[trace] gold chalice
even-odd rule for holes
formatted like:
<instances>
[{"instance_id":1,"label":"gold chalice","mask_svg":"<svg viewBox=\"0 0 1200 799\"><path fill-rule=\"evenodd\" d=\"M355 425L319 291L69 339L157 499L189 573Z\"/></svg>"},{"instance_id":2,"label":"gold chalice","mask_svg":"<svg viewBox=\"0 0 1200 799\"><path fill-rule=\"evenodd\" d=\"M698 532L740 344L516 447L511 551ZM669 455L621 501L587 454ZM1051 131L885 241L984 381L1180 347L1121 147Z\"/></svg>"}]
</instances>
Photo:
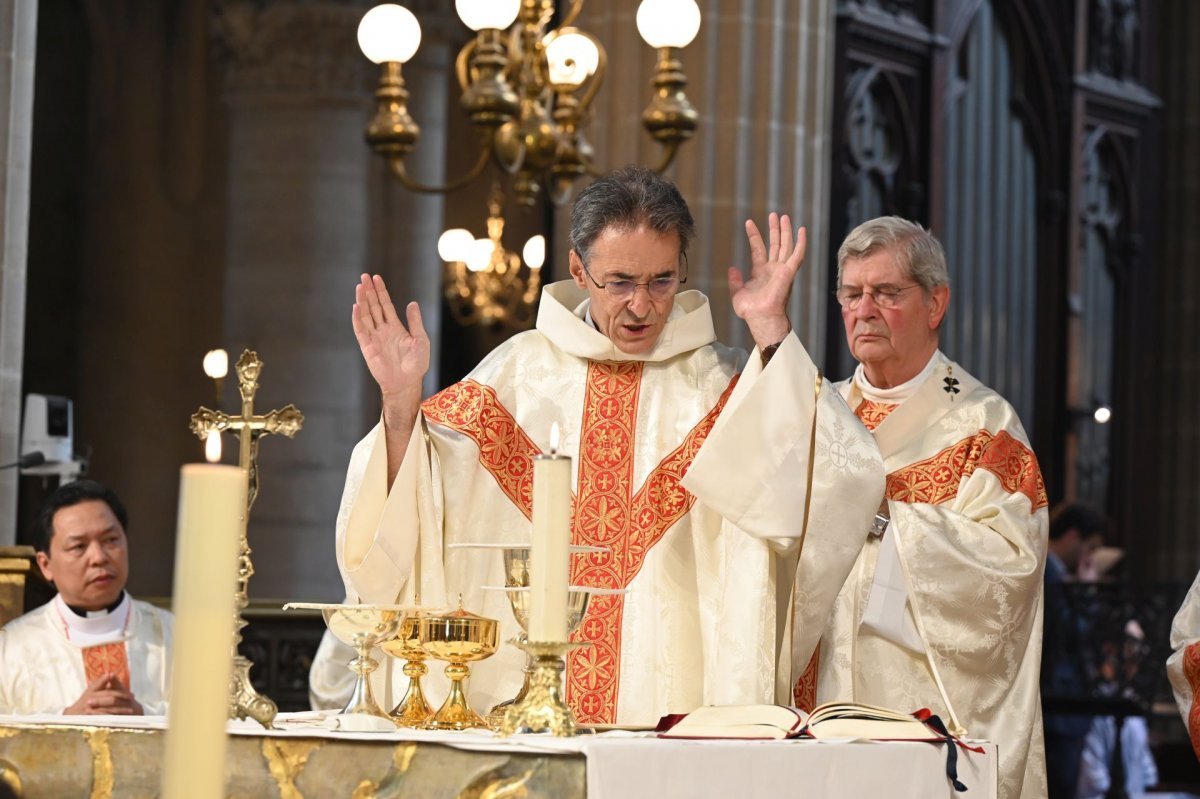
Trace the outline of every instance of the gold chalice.
<instances>
[{"instance_id":1,"label":"gold chalice","mask_svg":"<svg viewBox=\"0 0 1200 799\"><path fill-rule=\"evenodd\" d=\"M361 730L387 730L395 727L389 716L378 704L373 695L368 676L380 663L371 657L371 650L382 642L395 637L401 620L401 609L393 606L358 605L329 603L286 603L283 609L316 609L321 611L327 626L337 639L357 650L357 656L346 666L357 675L350 699L339 714L339 726ZM384 720L377 723L373 719Z\"/></svg>"},{"instance_id":2,"label":"gold chalice","mask_svg":"<svg viewBox=\"0 0 1200 799\"><path fill-rule=\"evenodd\" d=\"M444 703L431 720L424 725L429 729L447 729L460 730L477 727L488 728L487 722L468 705L462 682L470 675L469 662L487 658L496 651L498 624L496 620L479 616L463 609L460 596L459 608L449 613L425 615L419 621L419 643L430 657L448 662L444 672L451 681L450 691Z\"/></svg>"},{"instance_id":3,"label":"gold chalice","mask_svg":"<svg viewBox=\"0 0 1200 799\"><path fill-rule=\"evenodd\" d=\"M522 630L513 642L520 647L528 642L529 597L530 593L528 586L510 586L494 590L504 590L508 595L514 616ZM582 622L594 589L572 586L568 592L568 603L567 614L568 636L574 633ZM494 728L498 728L508 707L524 699L529 691L533 672L533 656L527 652L523 683L516 696L511 699L501 702L491 708L488 718Z\"/></svg>"},{"instance_id":4,"label":"gold chalice","mask_svg":"<svg viewBox=\"0 0 1200 799\"><path fill-rule=\"evenodd\" d=\"M434 712L423 691L420 680L429 672L425 662L429 655L420 642L420 621L432 612L427 609L413 608L406 611L402 617L396 637L382 642L379 646L389 656L406 661L402 671L409 680L408 688L403 698L389 714L394 722L403 727L420 727L430 720Z\"/></svg>"}]
</instances>

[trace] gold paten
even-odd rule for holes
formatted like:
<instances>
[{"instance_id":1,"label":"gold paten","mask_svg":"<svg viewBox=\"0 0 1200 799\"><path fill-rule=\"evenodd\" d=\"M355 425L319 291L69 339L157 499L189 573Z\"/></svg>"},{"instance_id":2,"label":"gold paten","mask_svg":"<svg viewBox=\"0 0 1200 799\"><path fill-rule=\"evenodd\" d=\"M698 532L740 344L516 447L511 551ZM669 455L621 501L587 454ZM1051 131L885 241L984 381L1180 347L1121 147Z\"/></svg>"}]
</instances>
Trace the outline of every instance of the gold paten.
<instances>
[{"instance_id":1,"label":"gold paten","mask_svg":"<svg viewBox=\"0 0 1200 799\"><path fill-rule=\"evenodd\" d=\"M233 432L239 437L239 465L246 474L248 483L247 506L242 518L239 551L238 588L236 595L235 624L232 648L233 674L231 681L230 718L252 718L268 729L278 712L275 703L255 690L248 674L253 663L237 651L242 638L241 630L248 624L241 615L248 604L248 581L254 573L247 536L249 514L258 494L258 469L257 460L259 440L263 435L278 434L291 438L302 428L304 415L291 404L263 415L254 414L254 400L263 364L254 351L246 349L236 364L242 407L241 415L235 416L202 406L191 418L190 429L202 440L206 440L210 432Z\"/></svg>"},{"instance_id":2,"label":"gold paten","mask_svg":"<svg viewBox=\"0 0 1200 799\"><path fill-rule=\"evenodd\" d=\"M407 610L400 622L399 631L394 638L380 643L379 648L389 656L406 661L402 671L409 680L409 686L404 696L389 715L396 724L403 727L420 727L430 720L434 712L423 691L420 680L429 672L425 662L430 656L420 644L420 621L430 612L420 609Z\"/></svg>"},{"instance_id":3,"label":"gold paten","mask_svg":"<svg viewBox=\"0 0 1200 799\"><path fill-rule=\"evenodd\" d=\"M114 766L108 741L110 730L101 728L91 728L85 730L85 736L92 754L93 768L93 779L90 799L111 799L114 787Z\"/></svg>"},{"instance_id":4,"label":"gold paten","mask_svg":"<svg viewBox=\"0 0 1200 799\"><path fill-rule=\"evenodd\" d=\"M433 658L448 662L444 672L451 681L450 692L442 706L425 726L429 729L448 729L459 730L478 727L488 728L487 722L468 705L462 682L470 675L469 662L487 658L496 651L498 624L496 620L479 616L462 609L461 596L458 609L446 614L425 616L420 621L420 642L425 651Z\"/></svg>"},{"instance_id":5,"label":"gold paten","mask_svg":"<svg viewBox=\"0 0 1200 799\"><path fill-rule=\"evenodd\" d=\"M307 740L294 740L265 738L262 742L262 750L270 773L279 788L280 799L305 799L295 785L295 781L306 765L311 753L322 746L322 742Z\"/></svg>"}]
</instances>

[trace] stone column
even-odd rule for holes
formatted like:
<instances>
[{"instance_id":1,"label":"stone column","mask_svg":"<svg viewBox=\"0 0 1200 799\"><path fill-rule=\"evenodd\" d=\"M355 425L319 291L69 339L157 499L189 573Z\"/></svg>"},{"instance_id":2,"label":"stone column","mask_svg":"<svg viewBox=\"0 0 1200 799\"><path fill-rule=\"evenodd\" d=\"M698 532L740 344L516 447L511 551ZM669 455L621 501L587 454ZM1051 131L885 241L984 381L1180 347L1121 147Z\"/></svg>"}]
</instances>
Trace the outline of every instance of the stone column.
<instances>
[{"instance_id":1,"label":"stone column","mask_svg":"<svg viewBox=\"0 0 1200 799\"><path fill-rule=\"evenodd\" d=\"M250 519L250 539L257 575L251 584L251 596L339 600L343 592L334 562L334 524L351 447L377 419L378 400L353 336L350 319L355 284L363 271L383 271L396 302L416 298L427 311L437 306L437 282L436 235L414 236L440 224L440 199L395 192L382 184L362 131L370 116L375 70L356 48L355 31L367 3L228 2L220 8L220 27L228 49L226 96L230 121L228 251L225 279L225 344L234 360L243 348L255 349L265 363L256 408L264 412L292 401L307 417L295 440L265 438L260 449L260 493ZM419 101L443 102L443 91L415 92L414 117L427 111ZM436 330L436 312L427 316ZM441 161L435 146L429 157ZM236 405L232 391L225 404Z\"/></svg>"},{"instance_id":2,"label":"stone column","mask_svg":"<svg viewBox=\"0 0 1200 799\"><path fill-rule=\"evenodd\" d=\"M24 342L26 268L34 71L36 40L37 0L1 0L0 5L0 178L3 182L0 192L0 295L0 463L11 463L19 454L22 395L21 382ZM0 540L0 546L14 544L16 538L17 471L11 469L0 472Z\"/></svg>"},{"instance_id":3,"label":"stone column","mask_svg":"<svg viewBox=\"0 0 1200 799\"><path fill-rule=\"evenodd\" d=\"M1162 113L1163 145L1160 157L1162 218L1159 229L1163 245L1157 275L1155 318L1159 345L1146 348L1156 362L1156 413L1132 424L1144 424L1153 444L1154 489L1140 509L1158 524L1146 523L1146 529L1126 532L1151 537L1146 558L1148 578L1190 583L1200 565L1196 528L1200 512L1200 497L1196 490L1200 477L1196 453L1200 446L1200 429L1194 399L1200 389L1200 268L1200 232L1195 224L1200 215L1200 119L1200 86L1194 78L1200 71L1200 52L1194 44L1200 39L1200 5L1188 0L1171 0L1158 9Z\"/></svg>"},{"instance_id":4,"label":"stone column","mask_svg":"<svg viewBox=\"0 0 1200 799\"><path fill-rule=\"evenodd\" d=\"M731 311L726 276L728 266L749 266L743 221L751 217L763 228L769 211L785 212L809 228L809 249L792 301L791 320L811 353L824 352L824 322L828 307L826 270L829 186L834 24L834 0L791 0L781 3L700 1L702 20L698 38L680 54L688 79L687 94L701 116L695 137L683 146L669 174L679 185L696 219L697 237L689 252L689 286L710 295L719 339L732 344L753 346L744 325ZM659 148L641 128L641 112L650 100L656 54L636 32L637 0L587 4L577 24L601 38L608 52L608 75L597 99L595 120L585 132L596 149L597 163L607 169L631 163L655 165ZM556 226L555 256L565 258L568 209L563 209Z\"/></svg>"}]
</instances>

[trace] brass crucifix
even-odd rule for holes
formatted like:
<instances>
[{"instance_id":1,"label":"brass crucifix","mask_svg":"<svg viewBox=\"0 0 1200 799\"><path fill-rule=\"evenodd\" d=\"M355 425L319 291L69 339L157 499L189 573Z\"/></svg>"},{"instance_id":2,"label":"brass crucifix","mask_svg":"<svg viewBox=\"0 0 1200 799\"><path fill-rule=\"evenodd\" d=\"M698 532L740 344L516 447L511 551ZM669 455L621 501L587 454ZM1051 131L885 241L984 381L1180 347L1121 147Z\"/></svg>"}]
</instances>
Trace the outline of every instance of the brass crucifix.
<instances>
[{"instance_id":1,"label":"brass crucifix","mask_svg":"<svg viewBox=\"0 0 1200 799\"><path fill-rule=\"evenodd\" d=\"M277 707L271 699L261 695L253 688L249 676L251 661L239 654L238 647L242 639L241 630L248 624L241 616L248 603L248 582L254 571L251 561L247 534L248 516L258 494L258 474L257 459L259 439L267 434L281 434L291 438L301 429L304 419L303 414L291 404L263 415L255 415L253 405L263 364L254 351L244 350L236 365L242 408L241 415L235 416L202 406L191 418L190 428L201 440L206 440L211 432L235 432L239 439L239 465L248 477L247 508L241 519L240 547L233 647L234 670L231 683L230 718L253 718L269 729L277 713Z\"/></svg>"}]
</instances>

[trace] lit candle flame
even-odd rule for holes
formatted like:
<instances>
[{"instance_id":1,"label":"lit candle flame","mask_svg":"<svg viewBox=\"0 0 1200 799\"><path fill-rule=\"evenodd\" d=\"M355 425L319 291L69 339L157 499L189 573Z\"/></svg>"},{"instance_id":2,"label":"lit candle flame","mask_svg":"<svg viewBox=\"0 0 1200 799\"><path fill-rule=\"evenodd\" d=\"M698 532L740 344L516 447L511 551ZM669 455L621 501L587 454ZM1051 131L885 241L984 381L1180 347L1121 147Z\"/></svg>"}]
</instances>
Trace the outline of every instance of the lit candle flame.
<instances>
[{"instance_id":1,"label":"lit candle flame","mask_svg":"<svg viewBox=\"0 0 1200 799\"><path fill-rule=\"evenodd\" d=\"M207 435L205 446L205 452L206 460L210 463L215 463L220 461L222 452L222 446L220 437L220 433L216 430L210 430Z\"/></svg>"},{"instance_id":2,"label":"lit candle flame","mask_svg":"<svg viewBox=\"0 0 1200 799\"><path fill-rule=\"evenodd\" d=\"M228 372L228 353L223 349L215 349L209 351L205 356L203 360L203 367L205 372L210 378L217 379L224 378Z\"/></svg>"},{"instance_id":3,"label":"lit candle flame","mask_svg":"<svg viewBox=\"0 0 1200 799\"><path fill-rule=\"evenodd\" d=\"M556 455L560 442L560 433L558 423L554 421L550 430L549 443L550 455Z\"/></svg>"}]
</instances>

